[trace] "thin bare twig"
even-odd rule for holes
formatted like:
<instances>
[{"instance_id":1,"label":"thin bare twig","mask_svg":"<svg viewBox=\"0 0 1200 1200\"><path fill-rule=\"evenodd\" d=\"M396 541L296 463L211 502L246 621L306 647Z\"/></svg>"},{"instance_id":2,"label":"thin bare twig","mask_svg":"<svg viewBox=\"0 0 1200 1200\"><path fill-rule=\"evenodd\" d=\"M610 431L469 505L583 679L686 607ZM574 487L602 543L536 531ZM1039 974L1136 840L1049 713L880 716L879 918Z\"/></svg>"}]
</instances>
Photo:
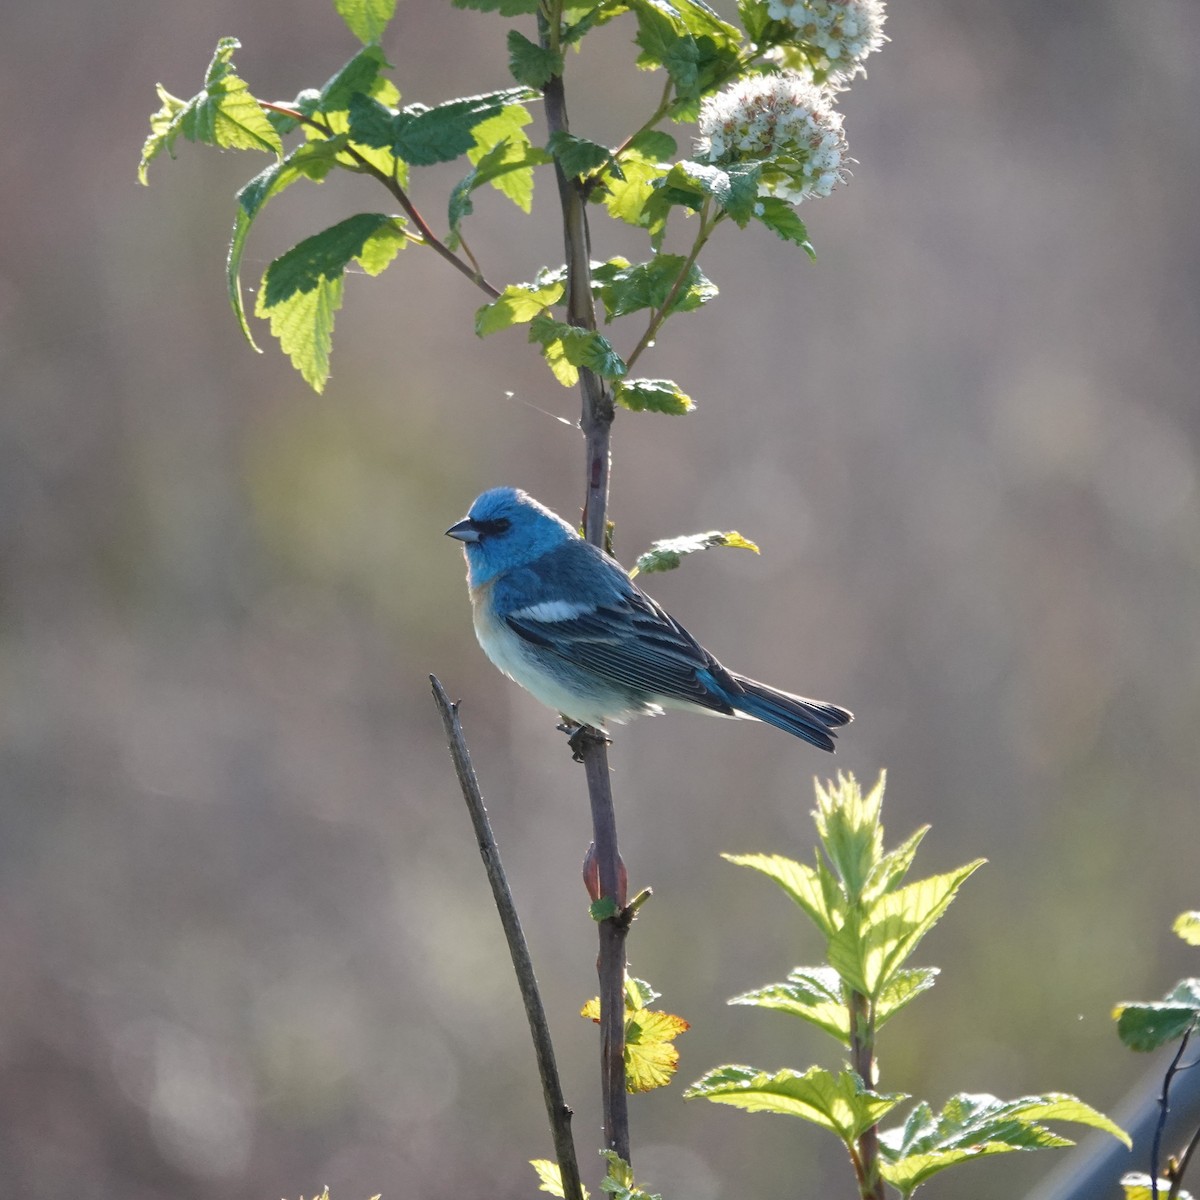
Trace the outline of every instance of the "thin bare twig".
<instances>
[{"instance_id":1,"label":"thin bare twig","mask_svg":"<svg viewBox=\"0 0 1200 1200\"><path fill-rule=\"evenodd\" d=\"M1159 1099L1159 1115L1152 1140L1150 1170L1152 1200L1158 1200L1159 1192L1159 1165L1162 1139L1169 1111L1169 1095L1171 1084L1187 1047L1193 1028L1189 1028L1183 1035L1178 1048L1166 1070ZM1178 1194L1178 1180L1174 1180L1171 1189L1172 1197Z\"/></svg>"},{"instance_id":2,"label":"thin bare twig","mask_svg":"<svg viewBox=\"0 0 1200 1200\"><path fill-rule=\"evenodd\" d=\"M547 1021L528 949L490 825L459 717L457 704L451 701L439 680L431 674L430 679L434 697L442 719L456 771L469 812L517 977L536 1053L546 1107L565 1195L570 1200L582 1200L582 1186L571 1128L572 1111L564 1099Z\"/></svg>"}]
</instances>

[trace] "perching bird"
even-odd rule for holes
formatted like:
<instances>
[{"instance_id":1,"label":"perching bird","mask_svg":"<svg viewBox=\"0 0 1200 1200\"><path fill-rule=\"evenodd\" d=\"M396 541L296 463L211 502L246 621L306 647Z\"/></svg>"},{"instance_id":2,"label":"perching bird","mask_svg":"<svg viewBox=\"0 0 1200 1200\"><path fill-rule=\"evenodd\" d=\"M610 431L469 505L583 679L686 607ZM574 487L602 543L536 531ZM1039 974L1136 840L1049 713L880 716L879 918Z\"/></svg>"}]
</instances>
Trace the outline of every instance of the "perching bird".
<instances>
[{"instance_id":1,"label":"perching bird","mask_svg":"<svg viewBox=\"0 0 1200 1200\"><path fill-rule=\"evenodd\" d=\"M445 532L464 543L475 630L481 646L493 663L540 701L575 723L602 729L607 720L622 722L636 715L661 713L664 708L689 708L727 717L762 720L828 751L834 750L835 729L852 721L852 713L839 706L782 692L727 670L651 598L644 594L616 562L579 536L569 524L519 489L497 487L478 496L466 517Z\"/></svg>"}]
</instances>

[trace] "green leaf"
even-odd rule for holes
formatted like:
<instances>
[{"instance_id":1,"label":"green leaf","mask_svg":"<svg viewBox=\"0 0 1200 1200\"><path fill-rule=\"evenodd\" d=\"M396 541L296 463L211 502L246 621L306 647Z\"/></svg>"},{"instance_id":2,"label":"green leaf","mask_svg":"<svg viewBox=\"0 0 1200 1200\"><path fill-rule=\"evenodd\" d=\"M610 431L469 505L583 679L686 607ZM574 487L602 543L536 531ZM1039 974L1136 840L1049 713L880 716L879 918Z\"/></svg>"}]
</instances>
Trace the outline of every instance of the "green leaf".
<instances>
[{"instance_id":1,"label":"green leaf","mask_svg":"<svg viewBox=\"0 0 1200 1200\"><path fill-rule=\"evenodd\" d=\"M845 1071L836 1076L818 1067L811 1067L803 1076L792 1070L782 1070L772 1076L751 1067L730 1065L722 1067L708 1073L685 1092L685 1098L701 1097L752 1112L770 1112L802 1118L832 1132L844 1142L852 1142L906 1097L899 1093L878 1093L865 1088L857 1073Z\"/></svg>"},{"instance_id":2,"label":"green leaf","mask_svg":"<svg viewBox=\"0 0 1200 1200\"><path fill-rule=\"evenodd\" d=\"M893 974L942 915L967 877L987 860L978 859L956 870L915 882L882 896L865 912L851 908L844 923L828 941L828 960L851 986L875 999Z\"/></svg>"},{"instance_id":3,"label":"green leaf","mask_svg":"<svg viewBox=\"0 0 1200 1200\"><path fill-rule=\"evenodd\" d=\"M613 162L612 152L604 146L562 131L558 131L551 135L547 147L559 163L565 175L571 178L584 177L604 166Z\"/></svg>"},{"instance_id":4,"label":"green leaf","mask_svg":"<svg viewBox=\"0 0 1200 1200\"><path fill-rule=\"evenodd\" d=\"M538 10L539 4L538 0L452 0L454 6L460 8L483 12L497 12L504 17L512 17L535 14Z\"/></svg>"},{"instance_id":5,"label":"green leaf","mask_svg":"<svg viewBox=\"0 0 1200 1200\"><path fill-rule=\"evenodd\" d=\"M620 909L616 901L611 897L602 897L589 904L589 917L598 923L616 916Z\"/></svg>"},{"instance_id":6,"label":"green leaf","mask_svg":"<svg viewBox=\"0 0 1200 1200\"><path fill-rule=\"evenodd\" d=\"M397 0L334 0L334 6L353 34L365 43L379 41L384 31L394 15Z\"/></svg>"},{"instance_id":7,"label":"green leaf","mask_svg":"<svg viewBox=\"0 0 1200 1200\"><path fill-rule=\"evenodd\" d=\"M794 207L779 197L769 196L757 198L753 206L753 217L784 240L797 244L810 258L815 260L815 251L809 241L806 226L798 216Z\"/></svg>"},{"instance_id":8,"label":"green leaf","mask_svg":"<svg viewBox=\"0 0 1200 1200\"><path fill-rule=\"evenodd\" d=\"M695 406L690 397L681 390L677 384L670 380L637 378L639 379L621 379L614 383L613 396L615 403L631 411L652 411L675 415L683 415L694 410Z\"/></svg>"},{"instance_id":9,"label":"green leaf","mask_svg":"<svg viewBox=\"0 0 1200 1200\"><path fill-rule=\"evenodd\" d=\"M1180 914L1172 925L1173 932L1190 945L1200 946L1200 911L1188 911Z\"/></svg>"},{"instance_id":10,"label":"green leaf","mask_svg":"<svg viewBox=\"0 0 1200 1200\"><path fill-rule=\"evenodd\" d=\"M916 1106L904 1126L880 1134L881 1175L906 1196L937 1172L968 1159L1012 1151L1067 1146L1073 1142L1050 1131L1040 1122L1052 1120L1080 1124L1108 1132L1128 1146L1132 1144L1127 1134L1104 1115L1071 1095L1052 1093L1003 1102L993 1096L961 1094L951 1098L936 1119L926 1103Z\"/></svg>"},{"instance_id":11,"label":"green leaf","mask_svg":"<svg viewBox=\"0 0 1200 1200\"><path fill-rule=\"evenodd\" d=\"M881 773L878 783L865 796L853 775L840 775L835 783L827 787L815 782L817 807L814 818L822 849L838 875L846 897L852 903L862 900L871 874L883 857L884 830L880 818L887 773Z\"/></svg>"},{"instance_id":12,"label":"green leaf","mask_svg":"<svg viewBox=\"0 0 1200 1200\"><path fill-rule=\"evenodd\" d=\"M610 216L636 227L647 228L650 224L649 204L655 193L655 184L665 176L670 168L652 157L626 152L620 158L620 175L610 168L601 175L603 187L599 194Z\"/></svg>"},{"instance_id":13,"label":"green leaf","mask_svg":"<svg viewBox=\"0 0 1200 1200\"><path fill-rule=\"evenodd\" d=\"M850 1017L844 998L841 978L832 968L824 967L797 968L790 972L786 983L777 983L733 997L728 1003L732 1005L747 1005L790 1014L819 1027L846 1046L850 1044Z\"/></svg>"},{"instance_id":14,"label":"green leaf","mask_svg":"<svg viewBox=\"0 0 1200 1200\"><path fill-rule=\"evenodd\" d=\"M375 94L381 71L390 65L379 45L366 45L327 81L317 96L307 116L317 112L327 115L331 113L348 111L352 97L356 95L371 96Z\"/></svg>"},{"instance_id":15,"label":"green leaf","mask_svg":"<svg viewBox=\"0 0 1200 1200\"><path fill-rule=\"evenodd\" d=\"M1128 1173L1119 1180L1125 1193L1125 1200L1152 1200L1154 1193L1151 1177L1144 1173ZM1159 1178L1157 1182L1160 1200L1170 1195L1173 1182L1169 1179ZM1178 1200L1192 1200L1191 1193L1181 1188L1175 1195Z\"/></svg>"},{"instance_id":16,"label":"green leaf","mask_svg":"<svg viewBox=\"0 0 1200 1200\"><path fill-rule=\"evenodd\" d=\"M648 1193L637 1185L630 1165L612 1150L601 1150L601 1156L607 1160L606 1178L601 1182L601 1190L613 1197L613 1200L663 1200L660 1195Z\"/></svg>"},{"instance_id":17,"label":"green leaf","mask_svg":"<svg viewBox=\"0 0 1200 1200\"><path fill-rule=\"evenodd\" d=\"M650 159L660 160L672 158L678 151L676 139L664 131L651 129L641 131L629 141L626 151L635 153Z\"/></svg>"},{"instance_id":18,"label":"green leaf","mask_svg":"<svg viewBox=\"0 0 1200 1200\"><path fill-rule=\"evenodd\" d=\"M695 310L716 296L719 289L693 264L687 268L687 260L682 255L660 254L647 262L631 265L623 258L616 258L593 267L593 277L604 305L607 321L644 309L660 309L670 300L668 314ZM678 280L686 268L681 285Z\"/></svg>"},{"instance_id":19,"label":"green leaf","mask_svg":"<svg viewBox=\"0 0 1200 1200\"><path fill-rule=\"evenodd\" d=\"M545 1159L529 1160L539 1179L539 1190L547 1192L561 1200L565 1200L565 1192L558 1163ZM588 1191L586 1187L581 1185L583 1200L588 1200Z\"/></svg>"},{"instance_id":20,"label":"green leaf","mask_svg":"<svg viewBox=\"0 0 1200 1200\"><path fill-rule=\"evenodd\" d=\"M505 108L536 97L536 93L522 87L453 100L431 108L421 104L411 105L394 114L368 97L353 96L350 105L350 130L352 138L369 146L389 149L399 158L413 165L428 165L455 160L476 145L474 130L481 123L500 114Z\"/></svg>"},{"instance_id":21,"label":"green leaf","mask_svg":"<svg viewBox=\"0 0 1200 1200\"><path fill-rule=\"evenodd\" d=\"M648 204L651 221L664 220L670 208L680 206L697 212L709 196L743 227L754 214L761 171L759 164L732 167L726 170L710 164L684 160L673 165L669 172L654 185L656 191Z\"/></svg>"},{"instance_id":22,"label":"green leaf","mask_svg":"<svg viewBox=\"0 0 1200 1200\"><path fill-rule=\"evenodd\" d=\"M273 163L248 182L237 194L238 209L227 259L227 286L231 306L247 341L257 350L246 318L240 281L240 267L248 234L255 219L266 203L302 177L320 182L333 166L336 157L344 143L344 138L307 143L299 147L281 161Z\"/></svg>"},{"instance_id":23,"label":"green leaf","mask_svg":"<svg viewBox=\"0 0 1200 1200\"><path fill-rule=\"evenodd\" d=\"M468 159L478 168L483 164L483 159L501 144L507 145L503 156L487 181L526 213L531 212L534 183L534 167L550 161L549 154L533 146L523 128L533 119L524 105L514 104L502 108L500 112L476 125L473 131L475 144L467 153Z\"/></svg>"},{"instance_id":24,"label":"green leaf","mask_svg":"<svg viewBox=\"0 0 1200 1200\"><path fill-rule=\"evenodd\" d=\"M283 149L279 134L267 118L245 82L235 74L232 63L233 52L241 46L235 38L223 38L218 43L206 74L204 89L186 103L157 86L162 106L150 119L151 133L144 144L138 170L139 182L147 184L147 164L165 150L173 157L174 144L179 135L190 141L226 148L263 150L281 156Z\"/></svg>"},{"instance_id":25,"label":"green leaf","mask_svg":"<svg viewBox=\"0 0 1200 1200\"><path fill-rule=\"evenodd\" d=\"M272 333L279 339L282 348L308 383L318 392L322 391L329 374L329 357L335 313L342 304L344 268L356 260L367 274L375 275L382 271L408 239L398 219L383 213L357 214L299 243L267 267L256 303L256 315L270 320Z\"/></svg>"},{"instance_id":26,"label":"green leaf","mask_svg":"<svg viewBox=\"0 0 1200 1200\"><path fill-rule=\"evenodd\" d=\"M530 325L529 342L542 345L544 356L554 375L563 386L573 387L578 381L580 368L587 368L604 378L616 379L625 373L625 364L608 341L601 334L557 321L545 311L535 316Z\"/></svg>"},{"instance_id":27,"label":"green leaf","mask_svg":"<svg viewBox=\"0 0 1200 1200\"><path fill-rule=\"evenodd\" d=\"M1136 1051L1150 1051L1179 1038L1200 1024L1200 979L1192 978L1180 981L1161 1002L1124 1004L1114 1009L1114 1016L1118 1021L1118 1034L1124 1044Z\"/></svg>"},{"instance_id":28,"label":"green leaf","mask_svg":"<svg viewBox=\"0 0 1200 1200\"><path fill-rule=\"evenodd\" d=\"M788 974L787 982L774 984L734 997L729 1004L747 1005L787 1013L817 1026L848 1047L851 1041L850 1017L841 976L831 967L798 967ZM877 1028L922 992L933 986L938 972L935 967L898 971L884 990L876 1004L875 1023Z\"/></svg>"},{"instance_id":29,"label":"green leaf","mask_svg":"<svg viewBox=\"0 0 1200 1200\"><path fill-rule=\"evenodd\" d=\"M561 300L565 290L565 272L541 273L535 282L507 286L499 298L477 310L475 318L475 333L481 337L520 324L527 323Z\"/></svg>"},{"instance_id":30,"label":"green leaf","mask_svg":"<svg viewBox=\"0 0 1200 1200\"><path fill-rule=\"evenodd\" d=\"M881 1027L890 1017L903 1008L920 994L933 986L939 973L939 968L909 968L895 971L884 985L876 1002L875 1019L876 1028Z\"/></svg>"},{"instance_id":31,"label":"green leaf","mask_svg":"<svg viewBox=\"0 0 1200 1200\"><path fill-rule=\"evenodd\" d=\"M685 556L714 547L744 548L760 554L759 547L736 531L710 531L702 533L655 541L649 550L638 557L630 574L661 572L677 568ZM758 865L726 854L725 857L742 865Z\"/></svg>"},{"instance_id":32,"label":"green leaf","mask_svg":"<svg viewBox=\"0 0 1200 1200\"><path fill-rule=\"evenodd\" d=\"M561 74L563 69L563 58L561 52L542 47L515 30L510 30L507 36L510 73L517 82L532 88L542 88L552 78Z\"/></svg>"},{"instance_id":33,"label":"green leaf","mask_svg":"<svg viewBox=\"0 0 1200 1200\"><path fill-rule=\"evenodd\" d=\"M484 154L471 172L452 189L449 204L450 249L454 249L459 243L461 221L474 210L470 194L484 184L495 183L504 175L515 172L528 172L531 181L533 167L549 161L545 152L530 145L528 141L512 143L506 139ZM520 206L528 213L531 206L531 187L529 195L521 194Z\"/></svg>"},{"instance_id":34,"label":"green leaf","mask_svg":"<svg viewBox=\"0 0 1200 1200\"><path fill-rule=\"evenodd\" d=\"M827 938L835 933L834 912L823 889L817 872L806 865L781 856L755 854L743 855L723 854L722 857L734 864L755 869L774 880L795 903L801 907Z\"/></svg>"}]
</instances>

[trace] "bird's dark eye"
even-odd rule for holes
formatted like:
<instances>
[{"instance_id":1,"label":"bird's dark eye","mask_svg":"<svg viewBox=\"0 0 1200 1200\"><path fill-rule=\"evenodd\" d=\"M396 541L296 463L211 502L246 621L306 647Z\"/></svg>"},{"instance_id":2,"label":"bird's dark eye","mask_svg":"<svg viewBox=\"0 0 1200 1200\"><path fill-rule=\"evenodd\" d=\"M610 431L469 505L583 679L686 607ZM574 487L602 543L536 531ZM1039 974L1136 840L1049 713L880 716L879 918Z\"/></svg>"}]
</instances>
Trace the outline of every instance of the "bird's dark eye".
<instances>
[{"instance_id":1,"label":"bird's dark eye","mask_svg":"<svg viewBox=\"0 0 1200 1200\"><path fill-rule=\"evenodd\" d=\"M503 534L510 528L511 523L506 517L487 520L478 520L473 522L475 528L481 537Z\"/></svg>"}]
</instances>

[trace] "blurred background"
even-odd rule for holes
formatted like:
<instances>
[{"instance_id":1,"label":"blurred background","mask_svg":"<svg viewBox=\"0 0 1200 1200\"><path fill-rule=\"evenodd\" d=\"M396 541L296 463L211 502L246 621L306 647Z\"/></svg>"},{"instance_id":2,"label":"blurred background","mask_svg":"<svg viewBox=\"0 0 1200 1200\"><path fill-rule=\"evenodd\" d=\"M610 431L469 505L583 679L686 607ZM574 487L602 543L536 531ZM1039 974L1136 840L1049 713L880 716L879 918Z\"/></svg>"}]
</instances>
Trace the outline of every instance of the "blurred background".
<instances>
[{"instance_id":1,"label":"blurred background","mask_svg":"<svg viewBox=\"0 0 1200 1200\"><path fill-rule=\"evenodd\" d=\"M7 12L0 73L7 122L0 263L0 1172L25 1200L310 1195L329 1183L336 1199L535 1195L528 1158L552 1153L519 999L426 681L432 670L463 703L463 717L546 996L586 1171L600 1139L595 1028L575 1015L594 990L595 943L578 868L590 835L584 783L548 713L489 667L472 636L460 549L441 535L486 485L517 483L569 517L583 498L576 394L557 387L518 331L478 342L470 325L481 295L432 255L408 248L381 279L348 278L327 394L311 395L258 322L261 357L243 343L222 291L233 192L266 160L182 144L139 189L134 172L158 82L192 96L219 35L242 38L238 66L258 96L286 98L329 77L357 47L325 2L65 3ZM724 1002L821 956L816 939L772 885L719 859L721 850L812 855L812 779L841 768L869 783L886 767L889 841L929 822L920 873L989 858L915 959L944 968L938 987L884 1031L883 1085L941 1102L955 1091L1068 1091L1111 1111L1152 1065L1119 1046L1109 1013L1117 1000L1158 996L1197 961L1168 931L1176 912L1200 905L1200 556L1199 9L1193 1L959 5L933 0L891 8L888 45L842 102L856 171L849 186L804 208L818 263L759 229L723 229L701 261L723 296L702 312L673 320L641 370L678 379L699 405L689 418L619 415L611 511L626 562L662 535L738 528L764 551L701 555L648 588L731 667L857 711L835 760L767 728L673 716L620 730L611 758L631 884L655 888L629 943L632 963L687 1019L680 1084L721 1062L838 1067L837 1050L797 1022ZM673 1197L849 1195L846 1163L818 1130L681 1101L678 1087L633 1100L635 1160L644 1183ZM385 42L406 100L431 102L506 85L503 22L438 3L404 4ZM569 61L575 131L613 141L640 121L660 83L633 73L628 19ZM493 193L479 194L469 234L493 281L520 281L562 256L553 190L542 181L530 222ZM247 280L296 240L352 212L391 207L367 180L289 191L251 235ZM1055 1165L1050 1154L990 1159L922 1194L1018 1197ZM644 241L595 213L596 253L643 256ZM427 172L413 194L437 225L454 172ZM612 331L626 353L641 330Z\"/></svg>"}]
</instances>

